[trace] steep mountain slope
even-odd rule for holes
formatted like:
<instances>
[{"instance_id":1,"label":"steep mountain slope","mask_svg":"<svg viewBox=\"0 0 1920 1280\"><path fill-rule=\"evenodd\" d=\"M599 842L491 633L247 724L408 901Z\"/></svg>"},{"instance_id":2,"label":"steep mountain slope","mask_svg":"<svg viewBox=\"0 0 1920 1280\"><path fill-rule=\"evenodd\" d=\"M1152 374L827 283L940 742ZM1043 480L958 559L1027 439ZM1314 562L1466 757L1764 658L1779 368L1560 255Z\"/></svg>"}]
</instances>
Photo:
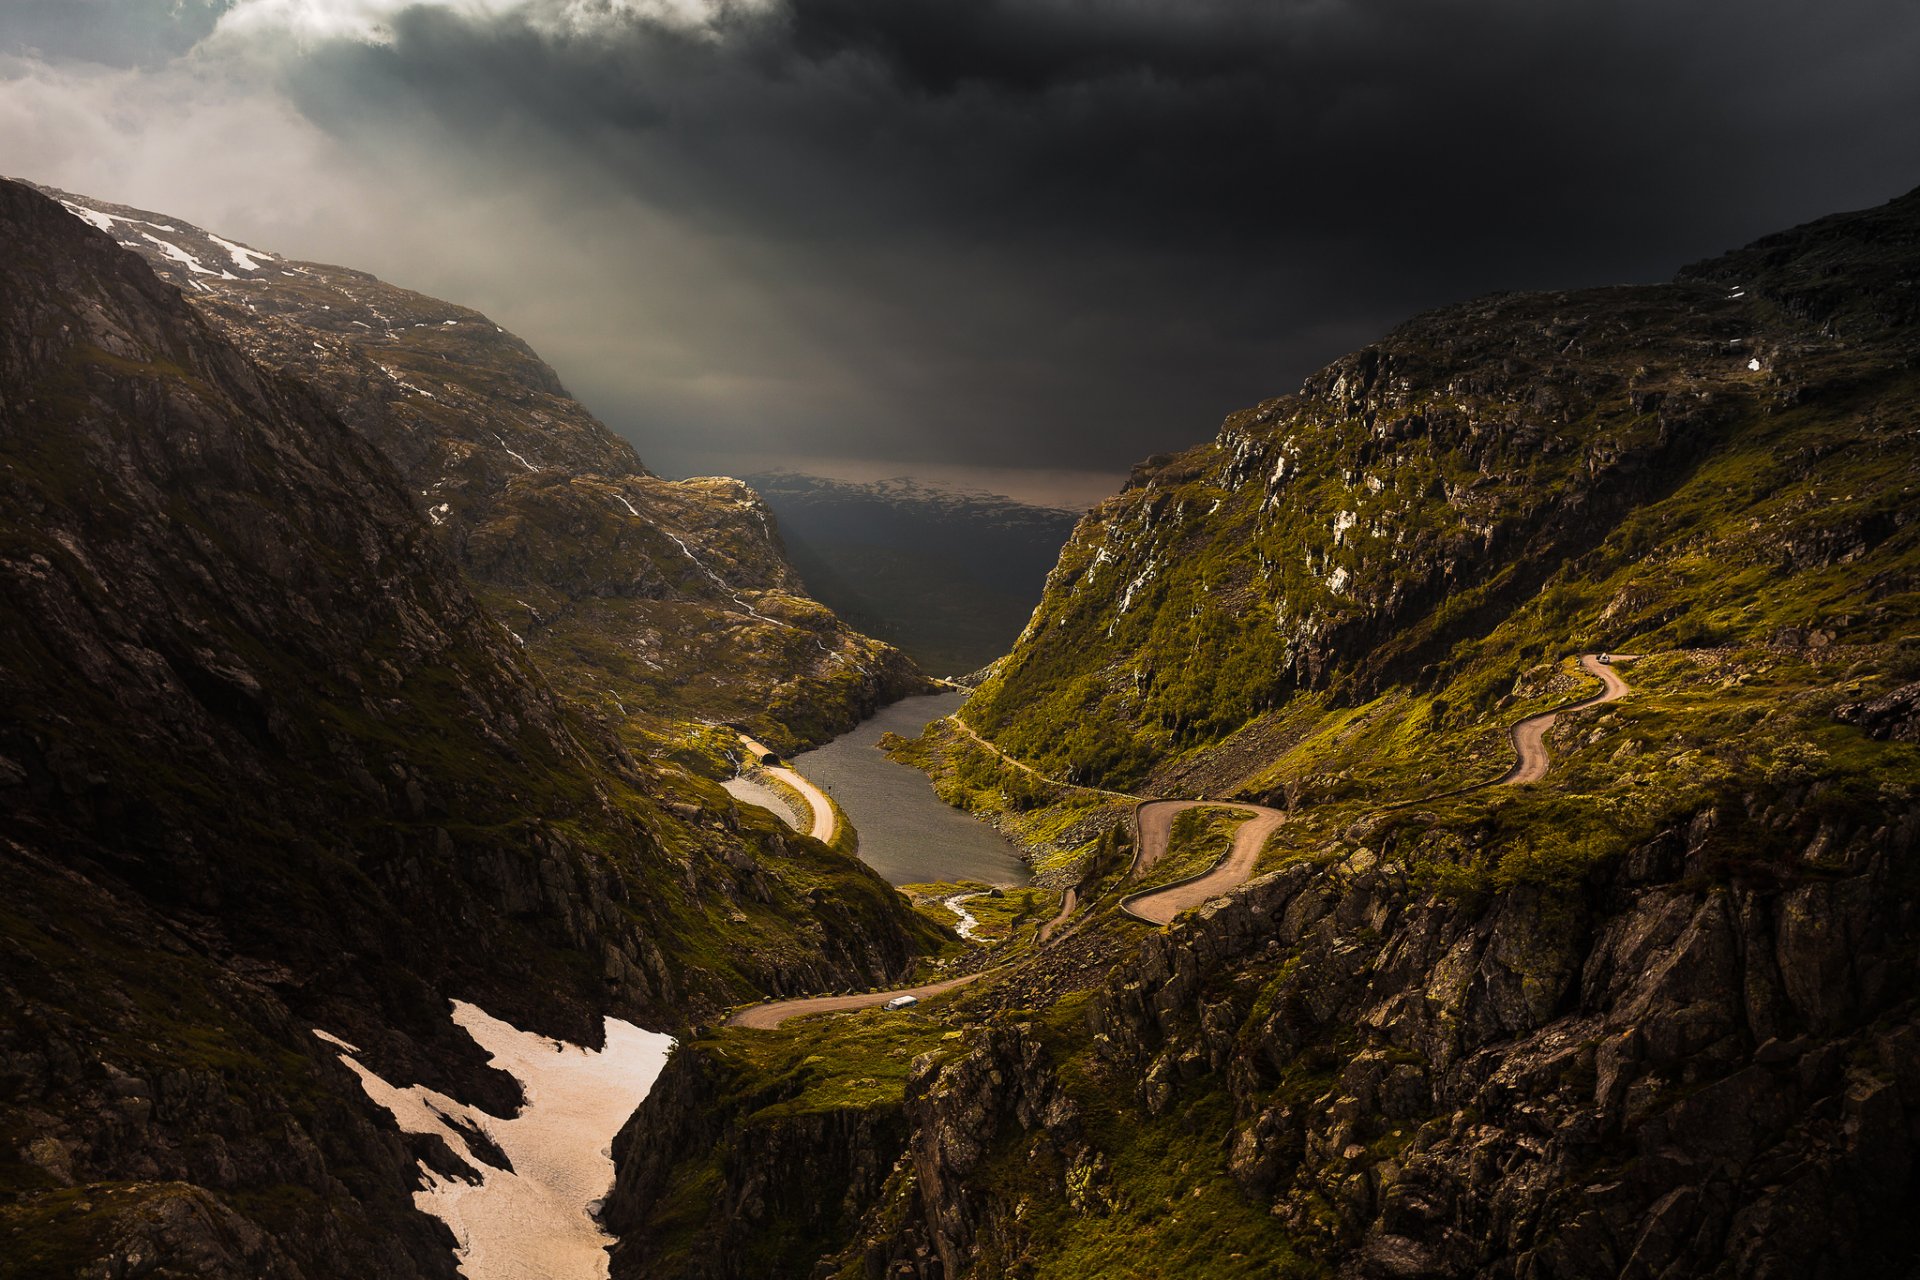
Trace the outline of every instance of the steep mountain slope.
<instances>
[{"instance_id":1,"label":"steep mountain slope","mask_svg":"<svg viewBox=\"0 0 1920 1280\"><path fill-rule=\"evenodd\" d=\"M788 552L812 593L861 630L897 645L925 669L956 676L976 671L1002 656L1030 617L1047 575L1077 520L1072 513L1027 505L989 493L942 489L904 479L859 483L789 472L771 472L744 477L777 515Z\"/></svg>"},{"instance_id":2,"label":"steep mountain slope","mask_svg":"<svg viewBox=\"0 0 1920 1280\"><path fill-rule=\"evenodd\" d=\"M809 597L785 560L769 512L746 486L723 478L670 482L649 474L630 448L568 395L553 372L525 344L476 312L399 288L348 268L292 261L242 246L171 217L51 190L74 213L141 255L258 364L300 376L398 467L414 499L479 596L570 689L643 741L673 735L682 719L741 721L784 748L819 742L922 683L902 655L851 630Z\"/></svg>"},{"instance_id":3,"label":"steep mountain slope","mask_svg":"<svg viewBox=\"0 0 1920 1280\"><path fill-rule=\"evenodd\" d=\"M1673 285L1495 297L1424 316L1310 378L1301 392L1231 417L1213 444L1150 462L1078 527L1022 640L961 713L980 737L939 725L909 750L948 796L1049 841L1086 907L1058 943L910 1018L820 1025L799 1045L711 1034L681 1050L634 1123L615 1202L630 1222L666 1224L627 1241L632 1274L721 1277L769 1269L828 1275L1555 1277L1911 1275L1920 1258L1908 1228L1920 1195L1920 620L1920 191L1880 208L1826 219L1684 271ZM1046 782L1047 774L1153 795L1258 798L1289 810L1245 888L1151 931L1116 911L1128 883L1127 800ZM1611 648L1626 666L1629 696L1558 719L1543 780L1503 787L1515 720L1595 691L1571 656ZM746 1193L737 1173L749 1151L836 1194L828 1202ZM712 1200L746 1224L727 1252L699 1249Z\"/></svg>"},{"instance_id":4,"label":"steep mountain slope","mask_svg":"<svg viewBox=\"0 0 1920 1280\"><path fill-rule=\"evenodd\" d=\"M901 972L926 929L859 863L736 810L716 785L632 758L613 735L560 700L505 627L474 599L386 461L309 387L250 361L136 257L25 186L0 189L0 686L0 1132L0 1247L7 1275L141 1274L447 1276L453 1264L440 1229L410 1207L415 1160L448 1158L377 1124L358 1083L309 1032L316 1025L353 1038L388 1080L423 1081L509 1114L516 1091L448 1021L448 997L465 998L522 1026L593 1044L605 1011L672 1027L755 992L874 982Z\"/></svg>"},{"instance_id":5,"label":"steep mountain slope","mask_svg":"<svg viewBox=\"0 0 1920 1280\"><path fill-rule=\"evenodd\" d=\"M1168 777L1169 763L1243 736L1276 742L1306 693L1316 706L1359 703L1392 684L1454 689L1429 730L1483 719L1523 666L1579 647L1653 650L1816 637L1859 644L1904 636L1913 616L1912 436L1903 424L1914 390L1909 237L1917 199L1910 196L1886 208L1809 228L1686 272L1674 285L1492 298L1424 316L1311 378L1301 392L1231 417L1214 443L1140 467L1128 489L1086 520L1063 555L1032 629L965 716L1018 756L1082 778L1118 783Z\"/></svg>"}]
</instances>

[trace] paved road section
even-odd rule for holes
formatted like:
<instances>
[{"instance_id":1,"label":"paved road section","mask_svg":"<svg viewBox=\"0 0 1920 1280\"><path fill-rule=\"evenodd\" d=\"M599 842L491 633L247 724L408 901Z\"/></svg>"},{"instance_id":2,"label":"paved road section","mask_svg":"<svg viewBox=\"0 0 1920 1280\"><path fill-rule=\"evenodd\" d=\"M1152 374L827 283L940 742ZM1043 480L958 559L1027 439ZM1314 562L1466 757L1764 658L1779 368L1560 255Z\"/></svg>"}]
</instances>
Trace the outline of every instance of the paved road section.
<instances>
[{"instance_id":1,"label":"paved road section","mask_svg":"<svg viewBox=\"0 0 1920 1280\"><path fill-rule=\"evenodd\" d=\"M1544 744L1544 737L1561 716L1617 700L1630 692L1630 687L1611 665L1600 663L1596 655L1583 655L1580 660L1581 668L1602 681L1602 692L1592 698L1520 721L1511 728L1510 736L1516 755L1516 764L1495 785L1518 785L1539 781L1547 775L1551 760Z\"/></svg>"},{"instance_id":2,"label":"paved road section","mask_svg":"<svg viewBox=\"0 0 1920 1280\"><path fill-rule=\"evenodd\" d=\"M752 1006L735 1013L728 1020L729 1025L758 1029L773 1029L792 1018L816 1014L844 1012L876 1007L902 995L911 995L922 999L949 991L985 976L985 971L926 985L895 990L848 995L812 997L773 1002Z\"/></svg>"},{"instance_id":3,"label":"paved road section","mask_svg":"<svg viewBox=\"0 0 1920 1280\"><path fill-rule=\"evenodd\" d=\"M745 776L735 776L721 784L735 799L764 809L773 814L795 832L806 834L812 822L811 806L800 804L784 792L762 782Z\"/></svg>"},{"instance_id":4,"label":"paved road section","mask_svg":"<svg viewBox=\"0 0 1920 1280\"><path fill-rule=\"evenodd\" d=\"M812 810L811 826L807 833L821 842L831 842L837 829L837 822L832 804L822 791L796 771L783 765L763 765L764 772L798 791ZM769 756L779 757L768 748L745 734L739 734L740 741L757 761Z\"/></svg>"},{"instance_id":5,"label":"paved road section","mask_svg":"<svg viewBox=\"0 0 1920 1280\"><path fill-rule=\"evenodd\" d=\"M1203 807L1231 809L1252 815L1240 826L1226 855L1204 874L1123 900L1121 909L1152 924L1168 924L1180 913L1234 889L1249 879L1268 837L1287 820L1283 811L1249 803L1200 801L1154 801L1141 804L1136 810L1137 846L1133 874L1142 875L1163 857L1167 849L1174 818L1184 810Z\"/></svg>"}]
</instances>

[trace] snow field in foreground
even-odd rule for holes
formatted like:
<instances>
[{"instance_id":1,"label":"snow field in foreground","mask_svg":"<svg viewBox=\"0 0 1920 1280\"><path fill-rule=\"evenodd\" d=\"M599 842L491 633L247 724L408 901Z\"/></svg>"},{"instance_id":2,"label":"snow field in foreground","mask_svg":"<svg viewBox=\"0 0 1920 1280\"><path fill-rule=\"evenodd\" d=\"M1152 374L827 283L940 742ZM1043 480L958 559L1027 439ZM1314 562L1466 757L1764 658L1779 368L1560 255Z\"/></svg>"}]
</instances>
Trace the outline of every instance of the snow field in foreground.
<instances>
[{"instance_id":1,"label":"snow field in foreground","mask_svg":"<svg viewBox=\"0 0 1920 1280\"><path fill-rule=\"evenodd\" d=\"M454 1001L453 1018L489 1056L492 1064L520 1081L526 1102L513 1118L496 1117L420 1085L397 1089L354 1059L354 1047L317 1028L316 1036L343 1049L340 1060L356 1073L370 1098L391 1112L404 1132L438 1135L474 1172L475 1181L443 1176L420 1164L423 1188L413 1193L416 1206L446 1222L456 1239L459 1271L470 1280L598 1280L608 1275L607 1236L593 1215L614 1181L610 1142L655 1082L674 1040L607 1017L605 1047L598 1052L518 1029L465 1002ZM478 1128L504 1153L513 1171L493 1168L472 1151L460 1127Z\"/></svg>"}]
</instances>

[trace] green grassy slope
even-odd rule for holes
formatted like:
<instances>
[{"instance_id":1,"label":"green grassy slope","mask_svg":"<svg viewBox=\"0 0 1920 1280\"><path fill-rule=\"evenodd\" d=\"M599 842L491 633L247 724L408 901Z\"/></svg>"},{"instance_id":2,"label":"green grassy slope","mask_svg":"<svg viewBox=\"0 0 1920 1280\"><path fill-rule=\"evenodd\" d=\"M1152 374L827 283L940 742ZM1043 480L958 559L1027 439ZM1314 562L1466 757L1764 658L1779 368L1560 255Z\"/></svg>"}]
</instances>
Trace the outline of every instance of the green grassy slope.
<instances>
[{"instance_id":1,"label":"green grassy slope","mask_svg":"<svg viewBox=\"0 0 1920 1280\"><path fill-rule=\"evenodd\" d=\"M1734 1204L1765 1205L1786 1168L1844 1199L1849 1175L1822 1168L1840 1093L1896 1077L1912 1006L1912 826L1920 775L1920 192L1881 208L1826 220L1689 269L1672 285L1491 298L1422 317L1308 380L1303 391L1233 416L1213 444L1147 464L1069 542L1032 626L962 714L992 745L1057 780L1155 795L1255 798L1290 809L1258 871L1283 874L1162 934L1116 917L1127 802L1036 778L948 725L893 751L930 771L944 799L1000 817L1091 904L1080 928L929 1012L945 1030L925 1076L874 1104L916 1116L902 1162L829 1266L845 1276L918 1266L937 1237L994 1276L1310 1274L1342 1266L1416 1275L1448 1241L1447 1274L1485 1274L1490 1251L1524 1244L1544 1270L1569 1259L1508 1214L1516 1204L1601 1214L1594 1190L1698 1184L1658 1143L1693 1115L1700 1144L1747 1124L1756 1157ZM1546 740L1553 768L1540 784L1448 794L1505 773L1513 721L1595 692L1575 653L1620 652L1630 697L1562 719ZM981 1097L1058 1088L1012 1116L968 1095L959 1063L977 1037L1018 1030L1036 1055L990 1065ZM1596 1050L1632 1042L1655 1040L1634 1092L1596 1112ZM825 1020L806 1042L816 1070L868 1076L852 1020ZM1791 1115L1750 1120L1727 1077L1805 1055L1763 1086ZM1751 1229L1746 1248L1792 1258L1812 1214ZM1625 1259L1648 1215L1630 1198L1620 1208ZM1197 819L1177 832L1194 859L1220 839ZM1678 939L1647 924L1668 906L1694 924ZM1854 962L1880 986L1869 1000L1836 976ZM730 1274L677 1254L661 1274ZM1831 1222L1886 1209L1862 1191ZM814 1266L813 1240L785 1259L796 1273ZM1360 1240L1409 1249L1356 1260ZM1739 971L1700 941L1747 953ZM1415 1082L1406 1099L1384 1100L1391 1079ZM1080 1143L1105 1163L1065 1159Z\"/></svg>"}]
</instances>

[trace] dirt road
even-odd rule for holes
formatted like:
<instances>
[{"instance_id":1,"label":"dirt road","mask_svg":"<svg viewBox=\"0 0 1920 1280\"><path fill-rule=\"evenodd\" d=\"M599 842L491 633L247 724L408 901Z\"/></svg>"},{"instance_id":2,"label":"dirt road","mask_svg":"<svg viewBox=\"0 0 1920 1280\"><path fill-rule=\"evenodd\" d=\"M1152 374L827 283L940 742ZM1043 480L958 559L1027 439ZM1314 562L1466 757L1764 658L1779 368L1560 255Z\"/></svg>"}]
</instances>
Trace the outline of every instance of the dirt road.
<instances>
[{"instance_id":1,"label":"dirt road","mask_svg":"<svg viewBox=\"0 0 1920 1280\"><path fill-rule=\"evenodd\" d=\"M1038 944L1043 946L1049 942L1056 931L1068 921L1079 904L1077 888L1069 887L1064 894L1059 912L1039 929L1037 937Z\"/></svg>"},{"instance_id":2,"label":"dirt road","mask_svg":"<svg viewBox=\"0 0 1920 1280\"><path fill-rule=\"evenodd\" d=\"M824 843L831 843L838 825L834 809L826 794L796 771L783 765L761 765L763 771L799 792L812 811L812 820L808 834ZM745 734L740 734L739 739L756 761L776 753Z\"/></svg>"},{"instance_id":3,"label":"dirt road","mask_svg":"<svg viewBox=\"0 0 1920 1280\"><path fill-rule=\"evenodd\" d=\"M1130 875L1137 880L1167 853L1174 820L1184 810L1203 807L1235 809L1252 815L1237 831L1227 854L1205 873L1121 899L1121 910L1150 924L1166 925L1181 913L1237 888L1249 879L1268 837L1286 820L1285 812L1252 803L1193 800L1142 800L1135 808L1136 851ZM1602 691L1592 698L1517 722L1509 731L1516 754L1515 768L1493 785L1529 783L1544 778L1551 762L1543 740L1559 716L1618 700L1631 688L1611 665L1600 663L1596 655L1582 655L1579 665L1602 682ZM791 1017L876 1007L901 994L931 997L994 972L990 970L919 987L857 995L804 998L753 1006L733 1015L730 1024L758 1028L776 1027ZM1068 921L1077 905L1077 894L1069 890L1059 914L1041 928L1038 941L1042 946ZM951 722L1016 767L1057 786L1065 786L1002 753L955 716ZM785 777L811 799L818 791L790 770L769 770ZM831 836L831 813L822 796L815 811L829 813L827 839ZM743 735L741 740L756 752L765 750ZM1454 794L1488 787L1483 781ZM1114 798L1136 798L1103 791ZM1615 655L1619 661L1635 655Z\"/></svg>"},{"instance_id":4,"label":"dirt road","mask_svg":"<svg viewBox=\"0 0 1920 1280\"><path fill-rule=\"evenodd\" d=\"M1136 808L1137 847L1132 873L1136 877L1146 872L1166 854L1174 818L1182 811L1203 807L1232 809L1253 815L1236 832L1227 854L1204 874L1122 899L1121 908L1135 917L1154 924L1169 924L1178 914L1238 887L1249 878L1268 837L1287 819L1283 811L1244 802L1170 800L1144 802Z\"/></svg>"},{"instance_id":5,"label":"dirt road","mask_svg":"<svg viewBox=\"0 0 1920 1280\"><path fill-rule=\"evenodd\" d=\"M1064 789L1088 792L1123 800L1140 800L1138 796L1106 789L1059 781L1008 755L995 744L982 736L957 715L949 715L945 719L964 734L1011 766L1047 784Z\"/></svg>"},{"instance_id":6,"label":"dirt road","mask_svg":"<svg viewBox=\"0 0 1920 1280\"><path fill-rule=\"evenodd\" d=\"M1544 736L1555 724L1559 716L1615 701L1630 692L1630 687L1612 666L1599 662L1596 655L1583 655L1580 660L1581 668L1602 681L1603 691L1592 698L1517 722L1510 730L1510 736L1516 755L1516 764L1494 785L1518 785L1539 781L1548 773L1550 758L1544 744Z\"/></svg>"},{"instance_id":7,"label":"dirt road","mask_svg":"<svg viewBox=\"0 0 1920 1280\"><path fill-rule=\"evenodd\" d=\"M815 1014L844 1012L876 1007L904 994L924 999L959 987L986 975L985 971L912 988L850 995L811 997L779 1001L752 1006L735 1013L728 1020L729 1025L758 1029L773 1029L792 1018Z\"/></svg>"}]
</instances>

